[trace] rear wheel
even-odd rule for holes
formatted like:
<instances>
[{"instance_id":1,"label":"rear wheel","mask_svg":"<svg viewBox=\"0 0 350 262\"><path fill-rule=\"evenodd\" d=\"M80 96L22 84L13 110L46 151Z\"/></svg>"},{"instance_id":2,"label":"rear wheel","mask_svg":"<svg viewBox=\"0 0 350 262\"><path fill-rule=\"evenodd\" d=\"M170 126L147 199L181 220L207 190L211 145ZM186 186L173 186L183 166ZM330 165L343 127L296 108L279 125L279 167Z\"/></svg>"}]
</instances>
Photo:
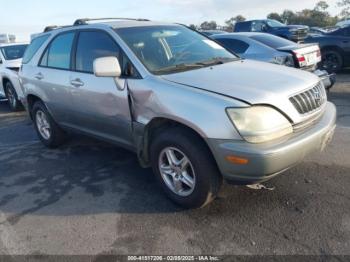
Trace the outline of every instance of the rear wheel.
<instances>
[{"instance_id":1,"label":"rear wheel","mask_svg":"<svg viewBox=\"0 0 350 262\"><path fill-rule=\"evenodd\" d=\"M338 51L334 50L324 50L322 54L322 65L321 63L322 68L326 70L330 73L334 73L339 71L342 69L343 65L343 60L342 56Z\"/></svg>"},{"instance_id":2,"label":"rear wheel","mask_svg":"<svg viewBox=\"0 0 350 262\"><path fill-rule=\"evenodd\" d=\"M50 148L54 148L60 146L64 141L66 136L65 133L57 124L52 118L43 102L37 101L34 105L32 111L32 115L34 123L35 128L40 139L44 145Z\"/></svg>"},{"instance_id":3,"label":"rear wheel","mask_svg":"<svg viewBox=\"0 0 350 262\"><path fill-rule=\"evenodd\" d=\"M7 81L5 87L5 91L6 97L8 100L9 105L12 111L19 111L23 109L22 105L18 98L18 96L15 89L14 88L11 82Z\"/></svg>"},{"instance_id":4,"label":"rear wheel","mask_svg":"<svg viewBox=\"0 0 350 262\"><path fill-rule=\"evenodd\" d=\"M150 153L153 170L161 186L169 198L176 203L187 208L197 208L202 207L210 203L217 195L222 183L222 177L209 150L202 140L190 131L183 128L174 128L165 131L157 135L151 144Z\"/></svg>"}]
</instances>

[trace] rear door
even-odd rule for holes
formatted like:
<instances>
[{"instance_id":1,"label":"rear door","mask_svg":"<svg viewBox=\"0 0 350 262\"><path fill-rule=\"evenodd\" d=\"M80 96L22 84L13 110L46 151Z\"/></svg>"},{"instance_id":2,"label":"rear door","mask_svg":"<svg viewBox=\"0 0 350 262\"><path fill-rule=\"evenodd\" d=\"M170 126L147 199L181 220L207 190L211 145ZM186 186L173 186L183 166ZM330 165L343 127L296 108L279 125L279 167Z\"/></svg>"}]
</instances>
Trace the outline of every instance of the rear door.
<instances>
[{"instance_id":1,"label":"rear door","mask_svg":"<svg viewBox=\"0 0 350 262\"><path fill-rule=\"evenodd\" d=\"M112 77L96 77L93 72L93 63L96 58L112 56L117 57L121 62L121 52L120 48L110 34L102 30L83 30L78 33L76 44L74 58L74 71L71 76L70 81L70 86L74 107L73 117L75 126L83 131L126 145L132 145L132 137L131 120L126 79L122 77L116 79ZM124 86L123 90L117 89Z\"/></svg>"},{"instance_id":2,"label":"rear door","mask_svg":"<svg viewBox=\"0 0 350 262\"><path fill-rule=\"evenodd\" d=\"M71 31L59 34L50 42L43 54L39 62L39 66L35 68L35 71L33 77L33 84L38 87L41 96L44 100L51 114L57 122L63 125L68 125L72 122L70 116L72 112L72 100L70 92L71 58L73 44L75 36L75 32Z\"/></svg>"}]
</instances>

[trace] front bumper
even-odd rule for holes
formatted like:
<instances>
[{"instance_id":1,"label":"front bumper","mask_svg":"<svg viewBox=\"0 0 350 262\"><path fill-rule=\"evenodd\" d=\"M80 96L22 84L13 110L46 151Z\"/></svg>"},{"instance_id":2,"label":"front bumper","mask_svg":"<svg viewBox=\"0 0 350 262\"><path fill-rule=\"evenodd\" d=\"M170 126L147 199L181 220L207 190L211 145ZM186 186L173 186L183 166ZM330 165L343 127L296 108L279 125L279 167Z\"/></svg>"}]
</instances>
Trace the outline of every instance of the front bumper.
<instances>
[{"instance_id":1,"label":"front bumper","mask_svg":"<svg viewBox=\"0 0 350 262\"><path fill-rule=\"evenodd\" d=\"M262 144L253 144L243 141L222 140L214 139L208 139L208 143L213 153L219 168L225 179L241 184L252 184L268 180L292 167L303 160L308 155L313 152L322 151L330 141L333 136L336 124L336 109L334 105L328 102L324 113L320 120L310 128L299 133L295 133L290 137L278 142L275 141ZM234 164L225 159L229 156L235 156L249 160L247 164Z\"/></svg>"}]
</instances>

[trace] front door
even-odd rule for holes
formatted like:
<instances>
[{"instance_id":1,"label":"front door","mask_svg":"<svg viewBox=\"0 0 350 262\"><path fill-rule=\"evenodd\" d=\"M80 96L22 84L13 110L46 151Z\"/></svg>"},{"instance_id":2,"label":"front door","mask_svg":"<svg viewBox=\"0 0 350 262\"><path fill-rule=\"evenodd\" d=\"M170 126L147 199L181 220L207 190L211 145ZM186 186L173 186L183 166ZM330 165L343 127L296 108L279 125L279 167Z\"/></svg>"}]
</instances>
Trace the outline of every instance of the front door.
<instances>
[{"instance_id":1,"label":"front door","mask_svg":"<svg viewBox=\"0 0 350 262\"><path fill-rule=\"evenodd\" d=\"M106 31L99 31L85 30L79 32L76 49L75 60L73 63L75 69L70 78L70 89L74 106L73 121L73 125L81 130L128 146L132 146L132 125L128 99L128 92L126 86L127 82L124 78L102 77L96 77L93 73L93 63L95 59L100 57L115 56L119 58L120 52L120 48L111 36Z\"/></svg>"}]
</instances>

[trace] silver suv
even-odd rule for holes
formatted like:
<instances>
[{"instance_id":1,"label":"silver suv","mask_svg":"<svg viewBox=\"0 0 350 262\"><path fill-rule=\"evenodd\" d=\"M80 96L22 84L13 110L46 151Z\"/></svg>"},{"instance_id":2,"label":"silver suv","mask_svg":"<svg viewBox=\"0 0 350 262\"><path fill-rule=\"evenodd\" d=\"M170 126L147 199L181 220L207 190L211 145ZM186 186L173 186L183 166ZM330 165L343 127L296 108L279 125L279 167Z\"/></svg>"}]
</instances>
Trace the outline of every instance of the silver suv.
<instances>
[{"instance_id":1,"label":"silver suv","mask_svg":"<svg viewBox=\"0 0 350 262\"><path fill-rule=\"evenodd\" d=\"M261 62L243 60L223 48L212 40L182 25L153 22L146 20L118 19L94 22L84 19L76 22L73 26L49 30L34 39L25 54L20 75L26 98L24 104L33 120L40 139L47 147L57 147L63 142L67 131L76 131L112 142L135 152L143 167L152 167L161 186L169 197L178 204L188 207L201 207L210 202L218 193L223 180L241 184L253 184L268 180L293 166L311 153L323 149L332 137L335 128L336 112L335 106L327 101L325 89L318 77L310 73L299 70Z\"/></svg>"}]
</instances>

